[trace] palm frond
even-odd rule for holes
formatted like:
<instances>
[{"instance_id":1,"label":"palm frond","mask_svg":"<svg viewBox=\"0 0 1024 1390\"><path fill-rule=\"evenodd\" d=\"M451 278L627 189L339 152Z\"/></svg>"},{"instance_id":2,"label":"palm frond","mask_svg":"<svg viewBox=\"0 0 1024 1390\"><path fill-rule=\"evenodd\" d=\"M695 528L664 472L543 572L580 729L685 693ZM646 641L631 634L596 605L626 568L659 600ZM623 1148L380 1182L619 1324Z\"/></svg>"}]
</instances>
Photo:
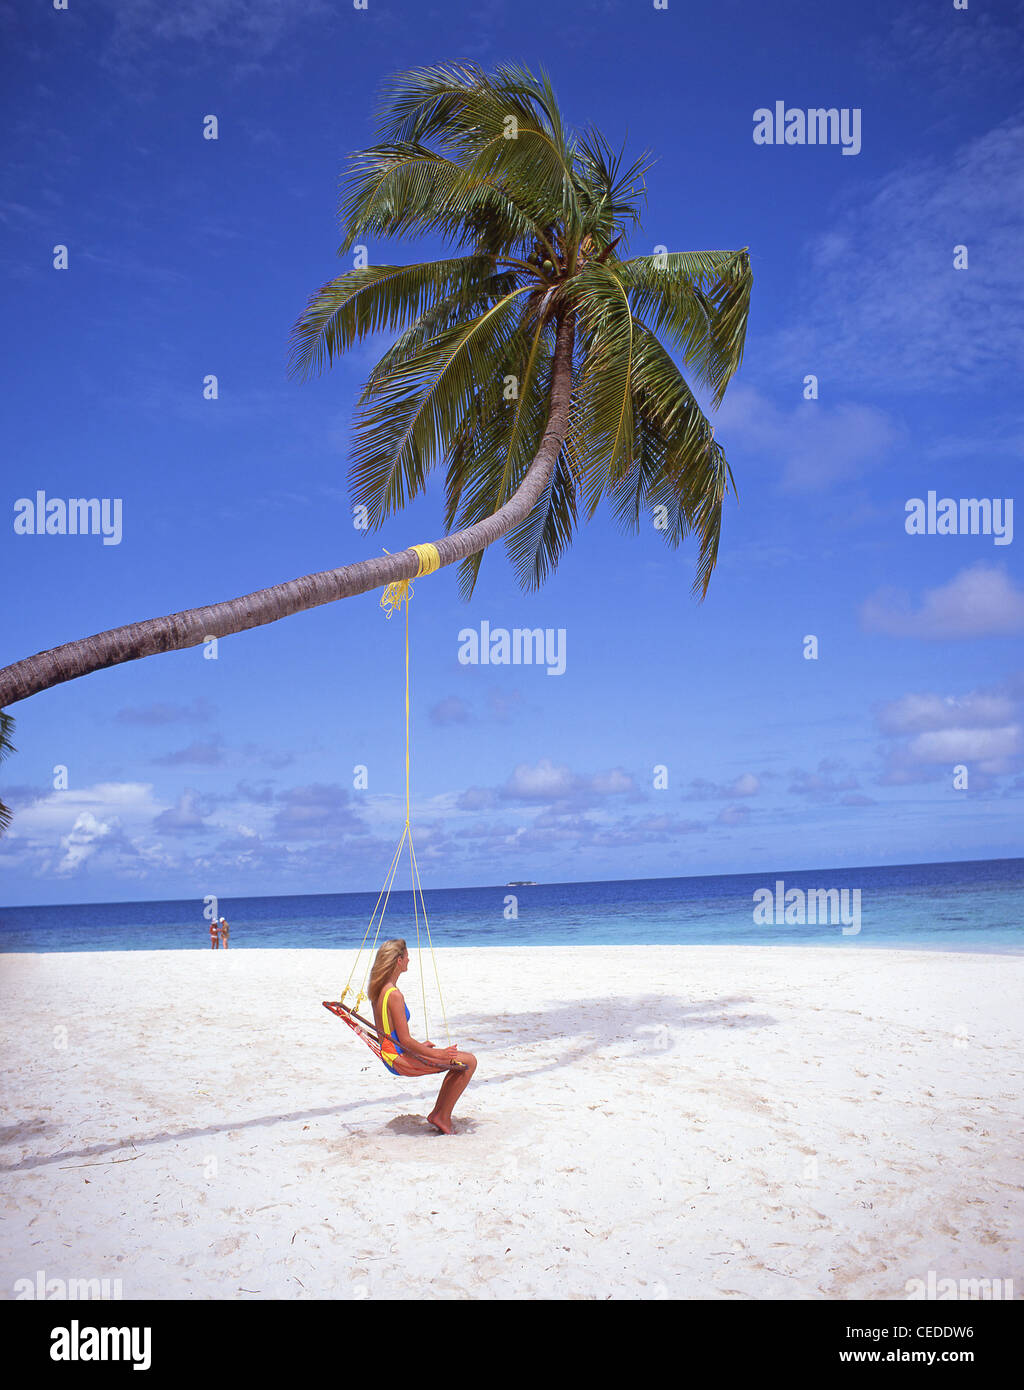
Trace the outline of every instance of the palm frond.
<instances>
[{"instance_id":1,"label":"palm frond","mask_svg":"<svg viewBox=\"0 0 1024 1390\"><path fill-rule=\"evenodd\" d=\"M573 165L574 145L566 136L555 96L546 72L539 79L522 67L504 64L489 75L476 65L459 63L417 69L395 75L384 84L383 102L378 114L378 133L391 144L424 146L432 140L469 170L471 179L482 178L500 186L518 208L532 217L537 229L560 220L578 221Z\"/></svg>"},{"instance_id":2,"label":"palm frond","mask_svg":"<svg viewBox=\"0 0 1024 1390\"><path fill-rule=\"evenodd\" d=\"M555 569L562 554L571 542L577 522L576 485L567 451L564 447L559 454L544 491L525 521L506 536L506 548L524 589L539 589L549 572Z\"/></svg>"},{"instance_id":3,"label":"palm frond","mask_svg":"<svg viewBox=\"0 0 1024 1390\"><path fill-rule=\"evenodd\" d=\"M589 517L593 515L607 487L633 465L633 407L632 374L635 345L634 319L625 291L612 266L594 262L566 285L566 297L578 315L579 335L584 344L585 360L577 388L587 400L587 460L582 487Z\"/></svg>"},{"instance_id":4,"label":"palm frond","mask_svg":"<svg viewBox=\"0 0 1024 1390\"><path fill-rule=\"evenodd\" d=\"M525 334L519 341L520 352L527 355L511 362L510 373L519 379L518 397L511 402L498 397L498 381L487 391L479 392L450 453L447 481L446 525L464 527L490 517L515 492L537 452L546 426L550 377L550 356L539 365L536 332L532 340ZM483 554L482 550L462 561L459 572L460 593L467 599L472 596Z\"/></svg>"},{"instance_id":5,"label":"palm frond","mask_svg":"<svg viewBox=\"0 0 1024 1390\"><path fill-rule=\"evenodd\" d=\"M560 134L560 118L547 76L539 80L524 68L508 64L498 65L492 76L474 63L449 63L397 73L385 81L377 117L378 131L384 140L422 143L431 140L462 155L478 146L480 139L501 130L506 117L512 116L518 124L539 127L546 123L553 133Z\"/></svg>"},{"instance_id":6,"label":"palm frond","mask_svg":"<svg viewBox=\"0 0 1024 1390\"><path fill-rule=\"evenodd\" d=\"M360 398L364 400L374 393L378 384L389 376L397 365L407 361L425 346L439 338L442 334L463 324L518 288L518 275L514 272L497 272L470 283L426 309L414 323L399 336L371 370Z\"/></svg>"},{"instance_id":7,"label":"palm frond","mask_svg":"<svg viewBox=\"0 0 1024 1390\"><path fill-rule=\"evenodd\" d=\"M343 177L339 217L344 233L338 254L345 255L359 238L391 237L406 233L443 235L459 246L472 243L478 225L500 227L505 247L526 242L537 233L535 215L517 203L512 193L433 150L410 142L376 146L352 157L350 171Z\"/></svg>"},{"instance_id":8,"label":"palm frond","mask_svg":"<svg viewBox=\"0 0 1024 1390\"><path fill-rule=\"evenodd\" d=\"M638 225L640 220L639 197L646 201L645 176L653 161L650 151L645 151L620 173L625 151L615 154L605 138L597 129L589 128L577 140L577 169L580 202L583 210L582 225L583 234L591 236L597 250L604 250L618 235L626 232L627 224Z\"/></svg>"},{"instance_id":9,"label":"palm frond","mask_svg":"<svg viewBox=\"0 0 1024 1390\"><path fill-rule=\"evenodd\" d=\"M692 591L704 598L719 550L724 499L731 485L735 495L735 484L722 448L715 442L713 429L671 357L650 328L638 323L633 375L635 414L638 424L635 469L618 483L611 496L613 512L620 523L636 530L642 509L665 508L666 524L661 533L670 545L677 546L691 531L697 535L700 545Z\"/></svg>"},{"instance_id":10,"label":"palm frond","mask_svg":"<svg viewBox=\"0 0 1024 1390\"><path fill-rule=\"evenodd\" d=\"M468 299L494 267L490 257L461 257L406 266L374 265L352 270L322 286L308 301L307 308L293 329L289 375L305 376L321 370L363 337L374 333L400 329L415 323L439 300Z\"/></svg>"},{"instance_id":11,"label":"palm frond","mask_svg":"<svg viewBox=\"0 0 1024 1390\"><path fill-rule=\"evenodd\" d=\"M12 741L15 724L14 717L0 710L0 763L11 756L16 750ZM0 800L0 835L4 834L11 824L13 813L7 805Z\"/></svg>"},{"instance_id":12,"label":"palm frond","mask_svg":"<svg viewBox=\"0 0 1024 1390\"><path fill-rule=\"evenodd\" d=\"M747 248L740 251L721 251L652 255L616 263L616 271L627 290L636 313L675 344L712 393L715 406L720 405L729 381L741 364L744 349L752 279Z\"/></svg>"},{"instance_id":13,"label":"palm frond","mask_svg":"<svg viewBox=\"0 0 1024 1390\"><path fill-rule=\"evenodd\" d=\"M420 492L439 452L443 456L473 402L478 383L495 378L495 364L518 354L509 347L518 330L516 300L530 291L518 288L472 320L443 333L374 382L372 393L367 390L357 421L352 473L355 501L367 507L371 526L376 526Z\"/></svg>"}]
</instances>

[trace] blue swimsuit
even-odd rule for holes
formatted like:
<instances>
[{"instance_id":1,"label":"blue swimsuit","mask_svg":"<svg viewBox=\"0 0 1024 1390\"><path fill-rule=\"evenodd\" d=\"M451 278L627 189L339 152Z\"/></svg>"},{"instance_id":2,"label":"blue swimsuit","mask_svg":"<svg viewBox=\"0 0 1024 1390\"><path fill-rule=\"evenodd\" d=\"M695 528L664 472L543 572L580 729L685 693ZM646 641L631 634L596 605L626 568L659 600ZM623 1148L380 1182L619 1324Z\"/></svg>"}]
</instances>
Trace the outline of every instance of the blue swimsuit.
<instances>
[{"instance_id":1,"label":"blue swimsuit","mask_svg":"<svg viewBox=\"0 0 1024 1390\"><path fill-rule=\"evenodd\" d=\"M394 1068L393 1063L397 1056L404 1054L404 1050L398 1042L395 1030L388 1030L387 998L395 987L391 986L386 992L382 1001L382 1016L386 1037L388 1041L382 1044L381 1059L389 1071L396 1075L400 1075ZM406 1019L408 1023L411 1015L407 1004L405 1008Z\"/></svg>"}]
</instances>

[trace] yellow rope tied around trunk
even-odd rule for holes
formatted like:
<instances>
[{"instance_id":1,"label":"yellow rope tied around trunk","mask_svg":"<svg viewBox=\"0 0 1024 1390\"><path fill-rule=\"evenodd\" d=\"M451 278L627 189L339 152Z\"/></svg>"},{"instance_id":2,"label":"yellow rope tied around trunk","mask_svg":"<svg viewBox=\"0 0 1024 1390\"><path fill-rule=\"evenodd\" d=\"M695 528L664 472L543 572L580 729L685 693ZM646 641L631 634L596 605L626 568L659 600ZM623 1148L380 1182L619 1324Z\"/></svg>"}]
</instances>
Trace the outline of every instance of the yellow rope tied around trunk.
<instances>
[{"instance_id":1,"label":"yellow rope tied around trunk","mask_svg":"<svg viewBox=\"0 0 1024 1390\"><path fill-rule=\"evenodd\" d=\"M404 600L408 611L408 600L413 596L412 579L395 581L387 586L379 604L389 619ZM415 578L435 572L440 566L440 557L436 546L429 542L408 547L417 554L419 565Z\"/></svg>"},{"instance_id":2,"label":"yellow rope tied around trunk","mask_svg":"<svg viewBox=\"0 0 1024 1390\"><path fill-rule=\"evenodd\" d=\"M429 1035L419 920L422 916L432 960L445 1030L449 1047L451 1043L412 836L410 806L410 714L409 681L409 600L413 596L412 579L392 582L385 590L379 603L389 620L404 601L405 607L405 785L406 815L404 832L393 857L385 880L341 998L344 1003L368 937L376 919L377 926L362 982L354 1007L357 1012L361 1002L367 998L365 991L381 928L403 848L408 841L418 956L420 968L424 1026ZM440 554L433 544L425 543L409 547L416 553L419 564L415 579L434 572L440 568Z\"/></svg>"}]
</instances>

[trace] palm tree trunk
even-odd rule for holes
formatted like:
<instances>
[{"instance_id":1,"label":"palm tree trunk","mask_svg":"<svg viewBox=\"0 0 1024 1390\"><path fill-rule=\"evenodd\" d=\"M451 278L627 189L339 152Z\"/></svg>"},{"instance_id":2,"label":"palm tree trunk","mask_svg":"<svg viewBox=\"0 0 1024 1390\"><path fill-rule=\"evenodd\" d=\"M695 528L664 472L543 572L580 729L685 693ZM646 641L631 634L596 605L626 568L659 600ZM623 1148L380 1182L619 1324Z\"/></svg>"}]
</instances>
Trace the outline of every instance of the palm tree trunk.
<instances>
[{"instance_id":1,"label":"palm tree trunk","mask_svg":"<svg viewBox=\"0 0 1024 1390\"><path fill-rule=\"evenodd\" d=\"M296 579L235 599L124 626L53 648L0 669L0 709L41 691L101 669L155 654L198 646L211 637L220 637L273 622L292 614L414 577L419 567L418 556L410 549ZM488 547L527 517L546 487L567 433L572 386L573 316L569 312L558 319L553 360L548 423L538 451L515 494L490 517L435 542L443 568Z\"/></svg>"}]
</instances>

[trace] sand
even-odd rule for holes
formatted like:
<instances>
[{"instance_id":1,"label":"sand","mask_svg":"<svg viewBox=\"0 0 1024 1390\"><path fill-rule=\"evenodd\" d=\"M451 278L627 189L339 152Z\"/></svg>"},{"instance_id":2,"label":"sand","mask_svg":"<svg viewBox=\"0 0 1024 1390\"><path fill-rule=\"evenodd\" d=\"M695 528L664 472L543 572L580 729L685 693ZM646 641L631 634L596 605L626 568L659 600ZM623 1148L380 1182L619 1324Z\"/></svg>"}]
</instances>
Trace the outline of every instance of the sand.
<instances>
[{"instance_id":1,"label":"sand","mask_svg":"<svg viewBox=\"0 0 1024 1390\"><path fill-rule=\"evenodd\" d=\"M455 1135L443 1137L425 1123L438 1082L395 1079L320 1001L337 997L352 960L348 952L256 950L9 955L0 957L4 1054L0 1295L13 1300L46 1281L106 1278L125 1299L906 1299L911 1279L1013 1279L1015 1298L1024 1295L1020 1020L1024 961L1018 956L837 948L655 946L437 950L452 1040L479 1056L478 1072L454 1111ZM414 1037L424 1038L416 959L404 982Z\"/></svg>"}]
</instances>

